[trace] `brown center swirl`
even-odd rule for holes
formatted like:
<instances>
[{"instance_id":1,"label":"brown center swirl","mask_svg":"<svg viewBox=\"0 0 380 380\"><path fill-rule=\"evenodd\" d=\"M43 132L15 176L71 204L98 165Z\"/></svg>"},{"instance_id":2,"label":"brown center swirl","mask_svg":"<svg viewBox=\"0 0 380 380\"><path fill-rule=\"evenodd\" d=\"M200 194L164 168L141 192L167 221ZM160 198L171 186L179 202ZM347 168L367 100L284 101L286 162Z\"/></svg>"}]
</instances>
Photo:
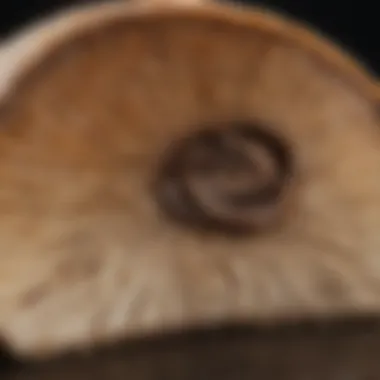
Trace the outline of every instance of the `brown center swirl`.
<instances>
[{"instance_id":1,"label":"brown center swirl","mask_svg":"<svg viewBox=\"0 0 380 380\"><path fill-rule=\"evenodd\" d=\"M161 168L156 185L156 194L160 208L166 215L179 222L198 229L222 231L232 233L250 233L274 223L281 211L281 202L283 193L292 171L292 159L290 150L282 140L264 129L248 123L238 123L217 128L208 128L197 132L193 135L176 143L168 153Z\"/></svg>"}]
</instances>

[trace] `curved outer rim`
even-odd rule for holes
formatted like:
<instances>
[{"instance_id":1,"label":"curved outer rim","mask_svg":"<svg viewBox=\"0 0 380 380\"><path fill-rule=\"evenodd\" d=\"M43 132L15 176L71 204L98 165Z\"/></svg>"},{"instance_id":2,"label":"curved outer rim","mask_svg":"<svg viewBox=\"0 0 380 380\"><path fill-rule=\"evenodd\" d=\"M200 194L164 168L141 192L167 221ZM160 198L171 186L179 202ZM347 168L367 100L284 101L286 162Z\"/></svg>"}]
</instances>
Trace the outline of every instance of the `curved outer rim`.
<instances>
[{"instance_id":1,"label":"curved outer rim","mask_svg":"<svg viewBox=\"0 0 380 380\"><path fill-rule=\"evenodd\" d=\"M337 46L308 28L301 24L273 14L262 9L232 5L225 5L194 0L181 1L177 0L152 0L139 2L111 2L70 8L41 21L28 26L3 42L0 46L0 103L5 101L16 86L17 82L38 64L43 62L46 57L62 44L69 41L79 34L89 32L127 18L151 17L185 15L202 19L225 21L231 25L244 26L271 35L277 36L307 51L341 74L345 79L351 81L369 100L380 101L380 91L376 82L356 60Z\"/></svg>"}]
</instances>

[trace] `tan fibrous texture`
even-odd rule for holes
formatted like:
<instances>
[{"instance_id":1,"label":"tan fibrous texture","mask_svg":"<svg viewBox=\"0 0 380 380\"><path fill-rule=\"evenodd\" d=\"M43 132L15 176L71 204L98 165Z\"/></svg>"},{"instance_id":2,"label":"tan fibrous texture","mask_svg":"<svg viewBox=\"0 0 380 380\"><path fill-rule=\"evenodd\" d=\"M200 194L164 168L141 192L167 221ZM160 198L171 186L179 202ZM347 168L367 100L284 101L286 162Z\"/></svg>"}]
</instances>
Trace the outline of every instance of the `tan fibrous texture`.
<instances>
[{"instance_id":1,"label":"tan fibrous texture","mask_svg":"<svg viewBox=\"0 0 380 380\"><path fill-rule=\"evenodd\" d=\"M228 12L202 14L183 10L131 18L125 17L71 37L55 48L19 79L0 107L0 336L17 354L37 356L156 331L226 321L275 321L290 317L375 312L380 310L380 145L379 122L375 97L363 90L371 80L360 88L344 69L329 63L318 51L294 42L286 33L270 33L263 28L225 16ZM258 123L290 145L294 163L294 173L287 191L289 205L284 210L281 223L268 232L234 238L221 233L211 234L187 228L166 218L157 205L152 186L164 154L179 140L195 132L198 126L232 122L236 120ZM261 24L274 22L263 14Z\"/></svg>"}]
</instances>

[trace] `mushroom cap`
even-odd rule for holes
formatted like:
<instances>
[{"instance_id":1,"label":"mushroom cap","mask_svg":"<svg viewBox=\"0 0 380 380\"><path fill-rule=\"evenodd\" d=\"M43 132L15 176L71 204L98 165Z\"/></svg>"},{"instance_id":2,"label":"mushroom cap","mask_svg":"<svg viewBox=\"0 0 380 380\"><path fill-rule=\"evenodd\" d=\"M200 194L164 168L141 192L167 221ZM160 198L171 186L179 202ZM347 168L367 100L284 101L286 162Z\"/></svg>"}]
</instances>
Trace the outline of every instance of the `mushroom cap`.
<instances>
[{"instance_id":1,"label":"mushroom cap","mask_svg":"<svg viewBox=\"0 0 380 380\"><path fill-rule=\"evenodd\" d=\"M17 355L39 357L125 338L152 334L159 331L229 322L276 323L290 318L375 313L380 309L379 229L380 225L380 145L378 109L379 92L375 79L350 57L305 27L258 9L207 3L157 4L106 3L74 9L33 26L3 44L0 50L0 299L0 336Z\"/></svg>"}]
</instances>

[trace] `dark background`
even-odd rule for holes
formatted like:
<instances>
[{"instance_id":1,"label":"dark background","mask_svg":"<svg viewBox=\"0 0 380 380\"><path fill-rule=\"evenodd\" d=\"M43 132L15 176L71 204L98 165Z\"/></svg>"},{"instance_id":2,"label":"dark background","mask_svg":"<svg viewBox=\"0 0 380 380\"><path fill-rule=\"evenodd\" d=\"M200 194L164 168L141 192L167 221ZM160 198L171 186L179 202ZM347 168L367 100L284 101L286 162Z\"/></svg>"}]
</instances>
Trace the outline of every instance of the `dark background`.
<instances>
[{"instance_id":1,"label":"dark background","mask_svg":"<svg viewBox=\"0 0 380 380\"><path fill-rule=\"evenodd\" d=\"M353 0L349 1L339 0L251 0L239 0L244 3L263 5L290 15L302 21L306 21L338 42L357 56L380 75L380 50L378 44L378 35L380 38L380 26L376 0ZM94 0L0 0L0 37L3 37L27 22L49 13L66 5L97 1Z\"/></svg>"}]
</instances>

